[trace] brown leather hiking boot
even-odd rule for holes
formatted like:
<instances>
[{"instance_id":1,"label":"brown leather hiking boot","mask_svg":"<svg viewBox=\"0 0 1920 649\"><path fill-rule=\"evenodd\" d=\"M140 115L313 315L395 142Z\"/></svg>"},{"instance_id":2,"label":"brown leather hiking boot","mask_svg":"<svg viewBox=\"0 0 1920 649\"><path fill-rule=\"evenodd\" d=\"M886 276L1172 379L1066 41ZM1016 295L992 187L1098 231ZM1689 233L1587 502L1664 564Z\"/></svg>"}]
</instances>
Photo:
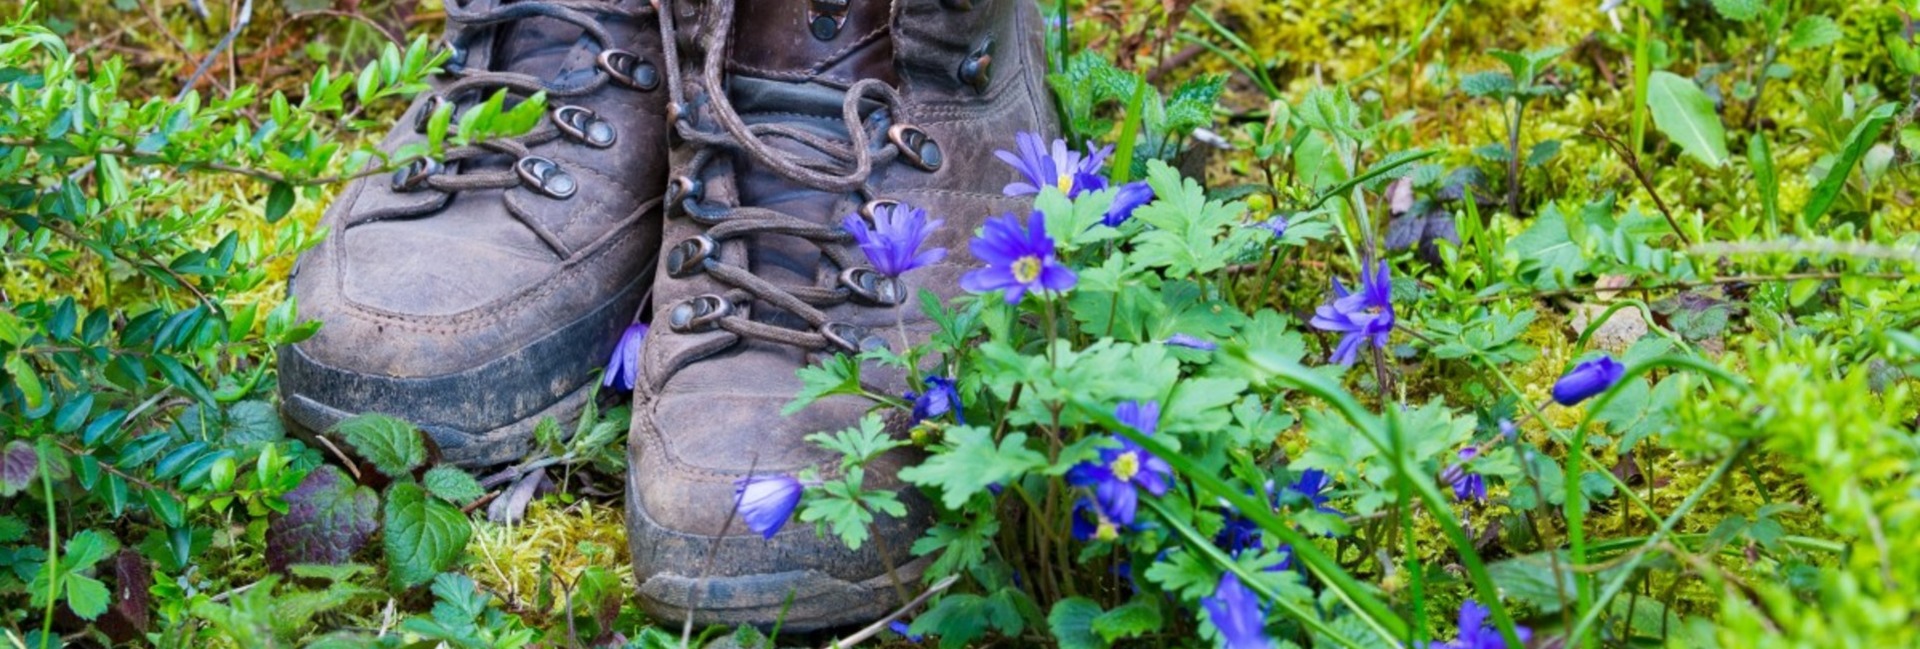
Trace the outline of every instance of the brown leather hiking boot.
<instances>
[{"instance_id":1,"label":"brown leather hiking boot","mask_svg":"<svg viewBox=\"0 0 1920 649\"><path fill-rule=\"evenodd\" d=\"M443 101L463 110L503 89L520 98L545 90L550 112L529 135L449 150L443 160L418 162L391 175L353 181L323 217L331 236L299 260L289 289L302 315L325 323L315 337L281 351L280 384L287 418L307 432L324 431L344 416L377 411L411 420L433 436L445 460L469 467L496 464L523 456L539 419L576 417L601 366L648 291L659 243L660 190L666 177L664 72L654 11L645 0L448 0L446 41L455 54L431 89L412 106L382 146L390 152L424 140L425 121Z\"/></svg>"},{"instance_id":2,"label":"brown leather hiking boot","mask_svg":"<svg viewBox=\"0 0 1920 649\"><path fill-rule=\"evenodd\" d=\"M676 133L661 265L654 285L655 322L641 355L629 449L628 529L643 608L659 617L718 624L772 624L803 631L871 620L899 604L899 591L915 592L926 560L914 561L907 550L930 523L930 505L909 491L906 518L879 517L874 539L855 552L797 522L766 539L734 517L736 480L831 466L835 459L802 438L854 426L872 404L852 396L825 399L789 417L779 412L801 389L796 370L825 356L883 345L905 350L895 319L901 302L910 338L923 340L929 327L910 295L920 287L953 297L961 274L979 265L967 254L966 240L987 217L1021 209L1029 202L1000 194L1016 173L993 157L995 149L1013 149L1017 131L1052 132L1052 112L1042 80L1041 26L1032 0L661 0ZM903 286L877 273L840 223L846 215L872 213L890 202L906 203L946 222L926 245L948 248L948 258L907 274ZM867 488L905 489L894 473L914 458L899 451L868 467ZM896 394L908 389L900 373L870 370L863 377L876 390Z\"/></svg>"}]
</instances>

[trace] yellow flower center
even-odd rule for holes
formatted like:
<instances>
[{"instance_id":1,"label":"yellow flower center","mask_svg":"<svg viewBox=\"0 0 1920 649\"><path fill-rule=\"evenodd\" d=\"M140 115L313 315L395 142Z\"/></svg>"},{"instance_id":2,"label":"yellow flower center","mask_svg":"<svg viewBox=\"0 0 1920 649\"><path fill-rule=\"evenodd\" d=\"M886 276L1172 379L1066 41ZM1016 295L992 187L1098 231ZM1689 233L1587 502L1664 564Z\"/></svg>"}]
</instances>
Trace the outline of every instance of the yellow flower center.
<instances>
[{"instance_id":1,"label":"yellow flower center","mask_svg":"<svg viewBox=\"0 0 1920 649\"><path fill-rule=\"evenodd\" d=\"M1102 520L1098 525L1095 534L1095 539L1103 541L1112 541L1118 538L1118 530L1116 525L1108 521Z\"/></svg>"},{"instance_id":2,"label":"yellow flower center","mask_svg":"<svg viewBox=\"0 0 1920 649\"><path fill-rule=\"evenodd\" d=\"M1070 172L1061 172L1058 176L1057 185L1063 193L1072 194L1074 183L1074 175Z\"/></svg>"},{"instance_id":3,"label":"yellow flower center","mask_svg":"<svg viewBox=\"0 0 1920 649\"><path fill-rule=\"evenodd\" d=\"M1041 271L1041 262L1038 257L1030 255L1017 258L1011 265L1011 270L1016 280L1023 284L1029 284L1034 282L1039 278Z\"/></svg>"},{"instance_id":4,"label":"yellow flower center","mask_svg":"<svg viewBox=\"0 0 1920 649\"><path fill-rule=\"evenodd\" d=\"M1123 481L1129 481L1140 473L1140 461L1137 453L1129 451L1114 459L1111 465L1111 470L1116 479Z\"/></svg>"}]
</instances>

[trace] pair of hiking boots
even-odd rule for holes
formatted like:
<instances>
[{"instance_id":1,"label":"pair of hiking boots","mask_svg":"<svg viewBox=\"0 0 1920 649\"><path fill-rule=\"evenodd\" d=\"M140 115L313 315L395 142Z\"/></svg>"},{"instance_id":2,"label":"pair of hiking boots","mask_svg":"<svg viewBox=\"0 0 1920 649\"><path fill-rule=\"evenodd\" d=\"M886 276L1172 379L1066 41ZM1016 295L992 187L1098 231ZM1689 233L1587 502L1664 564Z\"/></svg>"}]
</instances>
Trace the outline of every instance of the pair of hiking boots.
<instances>
[{"instance_id":1,"label":"pair of hiking boots","mask_svg":"<svg viewBox=\"0 0 1920 649\"><path fill-rule=\"evenodd\" d=\"M413 420L435 440L445 461L473 468L515 460L525 453L537 421L574 417L592 391L591 381L635 317L652 325L635 359L626 511L642 607L659 617L719 624L772 624L803 631L871 620L899 604L889 565L910 585L925 567L906 552L931 518L925 501L904 493L910 516L879 521L879 540L854 552L800 524L764 540L734 516L736 480L792 472L833 461L802 437L853 426L872 405L855 397L828 398L789 416L780 412L801 388L795 371L822 356L886 345L899 352L926 335L926 321L902 285L875 271L841 223L844 217L911 205L947 222L928 242L953 254L912 274L912 285L951 298L971 260L965 240L986 217L1023 208L1000 189L1019 177L992 152L1013 147L1016 132L1053 132L1037 10L1028 0L446 0L448 65L383 144L390 151L423 140L428 117L446 101L463 110L504 88L515 98L545 91L550 112L525 136L464 147L349 186L323 218L331 236L300 259L289 289L303 317L325 323L316 336L281 352L281 385L286 416L299 428L319 434L350 414L377 411ZM893 474L908 457L896 452L870 472L875 487L903 489ZM910 388L898 372L867 375L874 389L897 394ZM894 327L902 303L906 327Z\"/></svg>"}]
</instances>

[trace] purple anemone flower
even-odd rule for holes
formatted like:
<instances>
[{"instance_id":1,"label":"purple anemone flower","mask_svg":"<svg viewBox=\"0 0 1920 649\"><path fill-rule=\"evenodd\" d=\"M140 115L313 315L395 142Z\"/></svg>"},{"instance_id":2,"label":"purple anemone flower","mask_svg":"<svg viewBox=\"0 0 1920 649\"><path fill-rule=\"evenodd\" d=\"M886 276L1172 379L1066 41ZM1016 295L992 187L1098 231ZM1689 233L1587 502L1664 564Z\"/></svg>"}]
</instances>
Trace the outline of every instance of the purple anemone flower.
<instances>
[{"instance_id":1,"label":"purple anemone flower","mask_svg":"<svg viewBox=\"0 0 1920 649\"><path fill-rule=\"evenodd\" d=\"M1130 218L1134 211L1155 199L1155 191L1144 181L1134 181L1121 186L1118 190L1109 209L1103 214L1102 223L1109 227L1118 227Z\"/></svg>"},{"instance_id":2,"label":"purple anemone flower","mask_svg":"<svg viewBox=\"0 0 1920 649\"><path fill-rule=\"evenodd\" d=\"M916 424L925 420L939 417L950 413L954 416L956 423L965 424L961 401L953 380L938 376L929 376L924 379L926 390L921 393L907 392L905 398L912 403L912 423Z\"/></svg>"},{"instance_id":3,"label":"purple anemone flower","mask_svg":"<svg viewBox=\"0 0 1920 649\"><path fill-rule=\"evenodd\" d=\"M1326 504L1330 498L1326 493L1332 486L1331 480L1324 471L1317 469L1306 469L1298 476L1295 482L1288 486L1281 492L1283 498L1304 499L1314 510L1324 513L1338 514L1342 513Z\"/></svg>"},{"instance_id":4,"label":"purple anemone flower","mask_svg":"<svg viewBox=\"0 0 1920 649\"><path fill-rule=\"evenodd\" d=\"M938 219L928 220L924 210L901 204L878 207L873 213L874 225L870 230L865 219L857 215L848 215L843 220L843 226L854 238L876 271L886 276L897 278L914 269L935 263L944 258L947 252L943 247L920 251L931 232L941 226L945 221Z\"/></svg>"},{"instance_id":5,"label":"purple anemone flower","mask_svg":"<svg viewBox=\"0 0 1920 649\"><path fill-rule=\"evenodd\" d=\"M1027 291L1045 291L1064 292L1077 284L1077 275L1057 261L1054 241L1045 230L1044 214L1035 210L1028 218L1026 228L1022 230L1019 217L1010 214L990 219L985 223L981 235L970 242L970 249L975 257L987 263L987 267L968 272L961 280L962 287L971 292L982 293L1005 289L1007 304L1016 304Z\"/></svg>"},{"instance_id":6,"label":"purple anemone flower","mask_svg":"<svg viewBox=\"0 0 1920 649\"><path fill-rule=\"evenodd\" d=\"M649 325L637 322L629 325L622 334L605 368L602 385L624 391L629 391L633 389L640 364L640 353Z\"/></svg>"},{"instance_id":7,"label":"purple anemone flower","mask_svg":"<svg viewBox=\"0 0 1920 649\"><path fill-rule=\"evenodd\" d=\"M1487 624L1489 609L1470 598L1462 603L1458 615L1459 632L1455 640L1445 643L1431 642L1428 649L1508 649L1506 642L1499 632ZM1516 634L1523 643L1531 638L1531 630L1525 627L1515 627Z\"/></svg>"},{"instance_id":8,"label":"purple anemone flower","mask_svg":"<svg viewBox=\"0 0 1920 649\"><path fill-rule=\"evenodd\" d=\"M1091 487L1102 511L1121 524L1132 524L1137 512L1138 489L1144 489L1154 496L1164 495L1168 489L1172 475L1171 466L1164 460L1153 455L1131 440L1123 437L1112 436L1119 446L1100 449L1098 461L1082 462L1068 471L1067 480L1074 487ZM1152 401L1143 403L1130 401L1121 404L1116 410L1115 418L1144 435L1153 435L1159 414L1159 404Z\"/></svg>"},{"instance_id":9,"label":"purple anemone flower","mask_svg":"<svg viewBox=\"0 0 1920 649\"><path fill-rule=\"evenodd\" d=\"M1265 608L1257 595L1241 583L1238 577L1232 572L1225 572L1212 596L1203 598L1201 602L1214 626L1219 630L1223 646L1229 649L1269 649L1274 644L1265 631Z\"/></svg>"},{"instance_id":10,"label":"purple anemone flower","mask_svg":"<svg viewBox=\"0 0 1920 649\"><path fill-rule=\"evenodd\" d=\"M750 529L768 539L772 538L791 517L801 498L805 486L796 478L785 474L749 476L735 480L735 505L741 518Z\"/></svg>"},{"instance_id":11,"label":"purple anemone flower","mask_svg":"<svg viewBox=\"0 0 1920 649\"><path fill-rule=\"evenodd\" d=\"M1571 406L1604 392L1620 381L1625 372L1625 367L1616 361L1609 355L1603 354L1599 358L1580 363L1556 382L1552 389L1552 398L1563 406Z\"/></svg>"},{"instance_id":12,"label":"purple anemone flower","mask_svg":"<svg viewBox=\"0 0 1920 649\"><path fill-rule=\"evenodd\" d=\"M1053 140L1050 152L1039 135L1022 131L1016 137L1019 152L996 151L996 156L1022 174L1026 181L1010 183L1002 189L1006 196L1014 196L1038 194L1043 187L1055 187L1071 198L1087 191L1096 191L1106 188L1107 182L1098 172L1113 147L1095 149L1090 145L1085 153L1071 149L1064 139Z\"/></svg>"},{"instance_id":13,"label":"purple anemone flower","mask_svg":"<svg viewBox=\"0 0 1920 649\"><path fill-rule=\"evenodd\" d=\"M1076 501L1070 514L1072 522L1071 534L1074 539L1083 542L1092 540L1111 541L1118 539L1121 526L1106 514L1098 504L1091 500L1083 497Z\"/></svg>"},{"instance_id":14,"label":"purple anemone flower","mask_svg":"<svg viewBox=\"0 0 1920 649\"><path fill-rule=\"evenodd\" d=\"M1263 221L1252 225L1254 226L1269 231L1275 239L1283 237L1289 225L1289 220L1284 214L1276 214Z\"/></svg>"},{"instance_id":15,"label":"purple anemone flower","mask_svg":"<svg viewBox=\"0 0 1920 649\"><path fill-rule=\"evenodd\" d=\"M903 638L910 642L919 643L924 640L924 636L910 633L910 626L907 622L900 620L896 620L888 623L889 629Z\"/></svg>"},{"instance_id":16,"label":"purple anemone flower","mask_svg":"<svg viewBox=\"0 0 1920 649\"><path fill-rule=\"evenodd\" d=\"M1445 474L1450 483L1457 500L1462 501L1470 500L1482 501L1486 499L1487 491L1484 477L1469 470L1466 465L1480 453L1477 447L1470 446L1459 451L1458 456L1461 463L1449 469Z\"/></svg>"},{"instance_id":17,"label":"purple anemone flower","mask_svg":"<svg viewBox=\"0 0 1920 649\"><path fill-rule=\"evenodd\" d=\"M1309 323L1316 328L1343 334L1341 342L1329 361L1341 365L1351 364L1355 358L1362 342L1370 340L1374 346L1384 349L1396 321L1390 293L1390 284L1387 262L1379 261L1373 273L1366 273L1364 266L1359 292L1351 293L1335 278L1334 283L1335 298L1319 307Z\"/></svg>"},{"instance_id":18,"label":"purple anemone flower","mask_svg":"<svg viewBox=\"0 0 1920 649\"><path fill-rule=\"evenodd\" d=\"M1167 345L1205 351L1214 351L1218 349L1218 344L1183 333L1174 333L1162 343Z\"/></svg>"},{"instance_id":19,"label":"purple anemone flower","mask_svg":"<svg viewBox=\"0 0 1920 649\"><path fill-rule=\"evenodd\" d=\"M1257 551L1265 548L1262 530L1252 519L1222 499L1221 504L1223 511L1223 528L1214 538L1214 544L1236 558L1246 551ZM1292 568L1292 553L1289 545L1281 544L1276 550L1282 557L1280 562L1265 569L1271 572L1283 571ZM1280 511L1280 494L1271 480L1264 485L1266 501L1270 511L1276 512Z\"/></svg>"}]
</instances>

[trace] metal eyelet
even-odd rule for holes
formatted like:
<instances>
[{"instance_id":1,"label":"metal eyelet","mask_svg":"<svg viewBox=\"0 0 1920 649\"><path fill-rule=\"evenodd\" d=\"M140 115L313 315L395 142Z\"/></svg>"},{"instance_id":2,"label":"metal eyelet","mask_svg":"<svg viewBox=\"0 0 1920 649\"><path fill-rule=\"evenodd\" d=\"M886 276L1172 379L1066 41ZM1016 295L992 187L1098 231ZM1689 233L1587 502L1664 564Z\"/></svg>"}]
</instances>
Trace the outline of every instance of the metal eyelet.
<instances>
[{"instance_id":1,"label":"metal eyelet","mask_svg":"<svg viewBox=\"0 0 1920 649\"><path fill-rule=\"evenodd\" d=\"M961 64L957 74L960 81L972 87L978 92L984 93L990 82L990 68L993 59L991 53L993 42L988 39L975 48Z\"/></svg>"},{"instance_id":2,"label":"metal eyelet","mask_svg":"<svg viewBox=\"0 0 1920 649\"><path fill-rule=\"evenodd\" d=\"M695 333L708 331L714 328L720 319L731 314L732 306L730 301L718 295L708 294L691 298L673 307L668 316L668 323L671 330L680 333Z\"/></svg>"},{"instance_id":3,"label":"metal eyelet","mask_svg":"<svg viewBox=\"0 0 1920 649\"><path fill-rule=\"evenodd\" d=\"M702 196L704 187L703 183L688 176L683 175L672 178L669 183L665 202L673 203L685 200L698 200Z\"/></svg>"},{"instance_id":4,"label":"metal eyelet","mask_svg":"<svg viewBox=\"0 0 1920 649\"><path fill-rule=\"evenodd\" d=\"M666 267L669 277L682 278L704 271L708 260L712 258L717 249L717 243L711 238L704 235L698 235L682 241L667 252Z\"/></svg>"},{"instance_id":5,"label":"metal eyelet","mask_svg":"<svg viewBox=\"0 0 1920 649\"><path fill-rule=\"evenodd\" d=\"M859 215L871 225L876 223L878 213L882 210L892 210L899 209L901 202L893 199L873 199L862 204L858 210Z\"/></svg>"},{"instance_id":6,"label":"metal eyelet","mask_svg":"<svg viewBox=\"0 0 1920 649\"><path fill-rule=\"evenodd\" d=\"M577 183L574 178L552 160L538 156L527 156L516 162L515 167L525 186L547 196L558 199L567 199L577 191Z\"/></svg>"},{"instance_id":7,"label":"metal eyelet","mask_svg":"<svg viewBox=\"0 0 1920 649\"><path fill-rule=\"evenodd\" d=\"M904 302L905 296L901 286L895 279L886 276L871 268L856 267L843 270L839 277L840 284L848 289L857 300L872 306L896 306Z\"/></svg>"},{"instance_id":8,"label":"metal eyelet","mask_svg":"<svg viewBox=\"0 0 1920 649\"><path fill-rule=\"evenodd\" d=\"M416 191L424 187L428 178L443 171L444 167L439 161L428 158L423 158L415 160L400 168L395 170L391 182L391 187L394 192L401 193Z\"/></svg>"},{"instance_id":9,"label":"metal eyelet","mask_svg":"<svg viewBox=\"0 0 1920 649\"><path fill-rule=\"evenodd\" d=\"M654 90L660 85L661 77L659 70L655 65L626 50L609 49L601 52L597 58L598 66L620 85L644 91Z\"/></svg>"},{"instance_id":10,"label":"metal eyelet","mask_svg":"<svg viewBox=\"0 0 1920 649\"><path fill-rule=\"evenodd\" d=\"M553 119L558 129L571 138L596 148L608 148L617 140L617 134L612 124L601 118L592 110L581 106L565 105L554 110Z\"/></svg>"},{"instance_id":11,"label":"metal eyelet","mask_svg":"<svg viewBox=\"0 0 1920 649\"><path fill-rule=\"evenodd\" d=\"M834 346L851 353L861 353L881 349L890 349L889 341L863 327L841 322L829 322L819 328L820 333Z\"/></svg>"},{"instance_id":12,"label":"metal eyelet","mask_svg":"<svg viewBox=\"0 0 1920 649\"><path fill-rule=\"evenodd\" d=\"M442 65L441 70L442 74L457 74L464 71L468 57L468 51L452 43L443 43L443 49L448 53L448 57Z\"/></svg>"},{"instance_id":13,"label":"metal eyelet","mask_svg":"<svg viewBox=\"0 0 1920 649\"><path fill-rule=\"evenodd\" d=\"M415 133L426 133L431 117L447 102L439 95L431 95L426 101L417 115L414 124Z\"/></svg>"},{"instance_id":14,"label":"metal eyelet","mask_svg":"<svg viewBox=\"0 0 1920 649\"><path fill-rule=\"evenodd\" d=\"M836 37L844 26L850 7L850 0L810 0L809 5L809 29L814 38L821 41L829 41Z\"/></svg>"},{"instance_id":15,"label":"metal eyelet","mask_svg":"<svg viewBox=\"0 0 1920 649\"><path fill-rule=\"evenodd\" d=\"M921 129L912 125L898 124L888 128L888 138L899 150L901 155L909 164L926 171L938 171L943 163L943 155L937 143Z\"/></svg>"}]
</instances>

